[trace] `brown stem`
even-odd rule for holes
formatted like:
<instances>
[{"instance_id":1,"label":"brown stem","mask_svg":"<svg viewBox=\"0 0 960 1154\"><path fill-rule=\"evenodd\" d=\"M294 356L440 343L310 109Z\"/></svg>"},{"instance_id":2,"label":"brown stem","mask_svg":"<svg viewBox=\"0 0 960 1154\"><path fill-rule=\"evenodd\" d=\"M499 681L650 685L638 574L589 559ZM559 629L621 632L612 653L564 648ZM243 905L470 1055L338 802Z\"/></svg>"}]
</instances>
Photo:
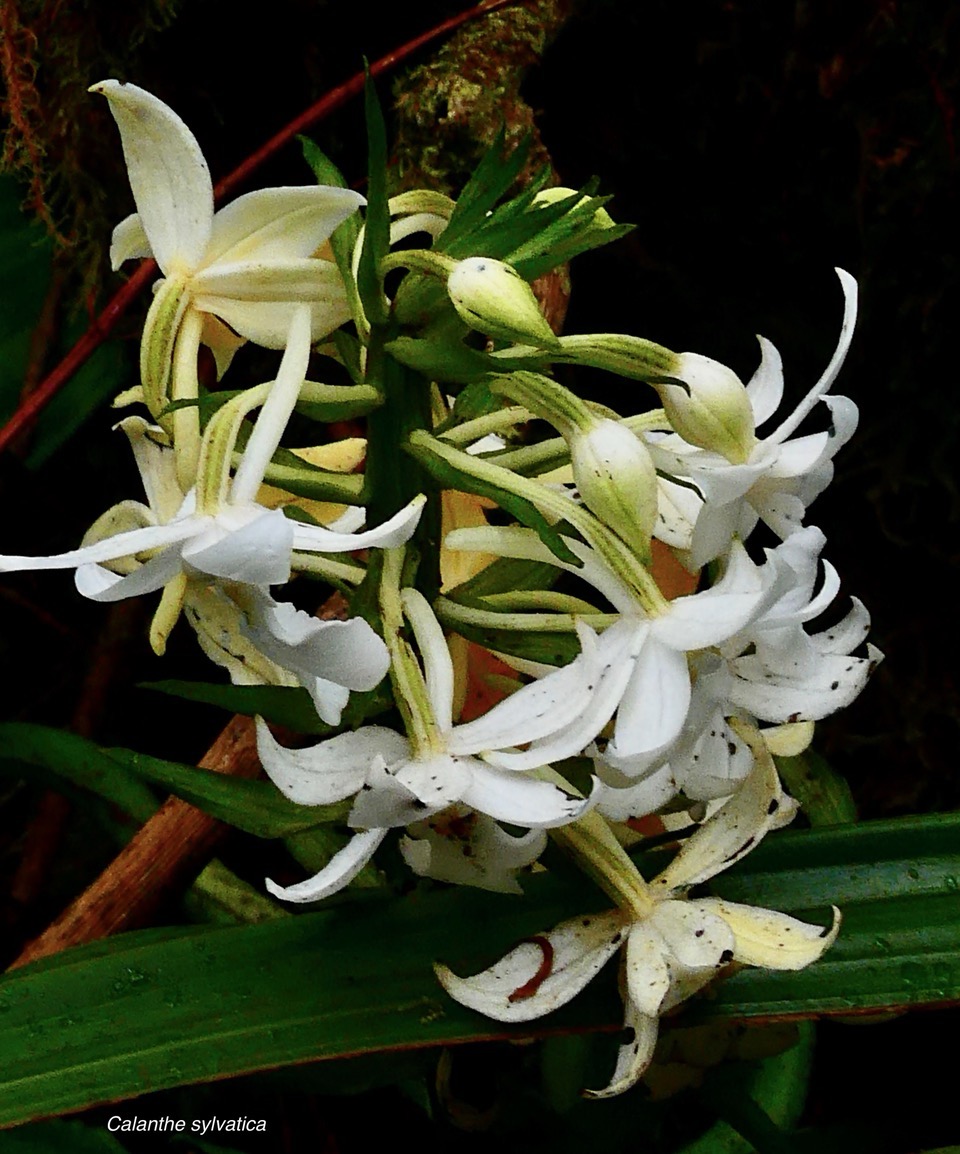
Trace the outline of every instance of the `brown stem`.
<instances>
[{"instance_id":1,"label":"brown stem","mask_svg":"<svg viewBox=\"0 0 960 1154\"><path fill-rule=\"evenodd\" d=\"M180 799L170 797L101 874L39 937L30 942L8 968L13 969L62 950L143 925L164 896L196 875L228 828ZM238 715L227 725L200 762L200 767L241 777L254 778L259 772L253 721Z\"/></svg>"},{"instance_id":2,"label":"brown stem","mask_svg":"<svg viewBox=\"0 0 960 1154\"><path fill-rule=\"evenodd\" d=\"M0 431L0 453L35 420L44 407L108 336L130 304L156 273L155 261L145 261L117 293L61 362L19 407ZM294 137L332 113L364 89L365 73L360 72L332 90L286 126L215 186L215 196L221 197L232 191ZM483 0L483 2L446 20L377 60L370 66L369 73L374 78L394 68L426 44L481 16L519 2L519 0Z\"/></svg>"}]
</instances>

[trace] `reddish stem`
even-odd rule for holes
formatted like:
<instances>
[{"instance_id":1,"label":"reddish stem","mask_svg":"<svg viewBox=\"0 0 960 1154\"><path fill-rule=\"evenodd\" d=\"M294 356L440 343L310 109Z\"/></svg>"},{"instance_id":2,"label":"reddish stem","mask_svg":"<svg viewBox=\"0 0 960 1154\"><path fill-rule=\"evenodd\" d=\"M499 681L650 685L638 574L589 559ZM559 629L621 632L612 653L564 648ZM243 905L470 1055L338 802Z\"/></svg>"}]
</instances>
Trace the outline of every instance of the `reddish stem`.
<instances>
[{"instance_id":1,"label":"reddish stem","mask_svg":"<svg viewBox=\"0 0 960 1154\"><path fill-rule=\"evenodd\" d=\"M60 363L20 405L0 432L0 453L35 420L45 406L109 335L130 304L156 273L156 263L151 260L144 262L111 299L104 309ZM221 198L233 190L298 134L325 118L363 90L365 73L359 72L327 94L287 125L215 186L215 196ZM368 69L373 79L394 68L426 44L485 14L519 3L521 0L483 0L483 2L451 17L375 61Z\"/></svg>"}]
</instances>

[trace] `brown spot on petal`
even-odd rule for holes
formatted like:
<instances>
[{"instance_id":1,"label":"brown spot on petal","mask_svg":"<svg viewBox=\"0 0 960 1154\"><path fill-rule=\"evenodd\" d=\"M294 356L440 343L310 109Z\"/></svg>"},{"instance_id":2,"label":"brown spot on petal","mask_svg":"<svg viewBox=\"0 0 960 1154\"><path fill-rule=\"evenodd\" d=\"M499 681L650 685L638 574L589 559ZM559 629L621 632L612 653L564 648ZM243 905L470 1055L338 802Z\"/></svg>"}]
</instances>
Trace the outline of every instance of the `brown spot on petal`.
<instances>
[{"instance_id":1,"label":"brown spot on petal","mask_svg":"<svg viewBox=\"0 0 960 1154\"><path fill-rule=\"evenodd\" d=\"M554 952L552 944L546 936L539 935L522 940L528 941L539 947L542 953L542 959L540 965L534 975L526 982L512 992L508 997L508 1002L512 1003L524 1000L533 996L552 971Z\"/></svg>"}]
</instances>

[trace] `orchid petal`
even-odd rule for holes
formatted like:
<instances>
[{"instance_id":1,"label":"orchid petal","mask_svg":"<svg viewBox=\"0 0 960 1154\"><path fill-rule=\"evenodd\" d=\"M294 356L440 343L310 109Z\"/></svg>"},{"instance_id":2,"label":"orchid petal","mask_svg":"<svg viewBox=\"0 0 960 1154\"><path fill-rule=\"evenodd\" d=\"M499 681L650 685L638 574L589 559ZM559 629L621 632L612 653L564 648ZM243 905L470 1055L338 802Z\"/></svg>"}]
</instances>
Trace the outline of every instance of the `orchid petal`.
<instances>
[{"instance_id":1,"label":"orchid petal","mask_svg":"<svg viewBox=\"0 0 960 1154\"><path fill-rule=\"evenodd\" d=\"M267 585L285 583L290 578L290 554L294 538L294 524L279 510L262 512L246 524L230 530L212 519L209 529L198 533L199 520L194 522L193 540L183 547L183 561L203 573L251 585Z\"/></svg>"},{"instance_id":2,"label":"orchid petal","mask_svg":"<svg viewBox=\"0 0 960 1154\"><path fill-rule=\"evenodd\" d=\"M404 543L413 535L419 521L426 500L423 495L418 495L397 513L379 526L359 533L340 534L319 526L308 525L301 522L289 522L294 526L293 549L311 552L348 552L368 547L391 548Z\"/></svg>"},{"instance_id":3,"label":"orchid petal","mask_svg":"<svg viewBox=\"0 0 960 1154\"><path fill-rule=\"evenodd\" d=\"M326 241L336 228L365 202L364 196L349 189L315 185L311 186L277 187L258 190L237 198L216 213L205 263L233 263L297 259L310 257Z\"/></svg>"},{"instance_id":4,"label":"orchid petal","mask_svg":"<svg viewBox=\"0 0 960 1154\"><path fill-rule=\"evenodd\" d=\"M629 1035L629 1040L619 1046L617 1062L610 1083L602 1090L583 1090L583 1097L594 1100L613 1097L623 1093L634 1086L648 1068L653 1058L658 1034L659 1018L643 1013L631 1000L627 1000L624 1029Z\"/></svg>"},{"instance_id":5,"label":"orchid petal","mask_svg":"<svg viewBox=\"0 0 960 1154\"><path fill-rule=\"evenodd\" d=\"M757 734L754 740L747 739L754 754L754 768L734 795L709 818L684 844L668 867L651 882L651 886L660 892L689 887L704 881L727 869L752 849L770 829L772 819L780 807L783 794L773 759Z\"/></svg>"},{"instance_id":6,"label":"orchid petal","mask_svg":"<svg viewBox=\"0 0 960 1154\"><path fill-rule=\"evenodd\" d=\"M729 663L734 678L730 690L730 700L736 705L762 720L775 723L806 720L819 720L850 704L859 694L882 655L874 646L868 645L868 658L856 658L830 653L823 654L814 671L802 680L776 676L764 668L755 654L738 658Z\"/></svg>"},{"instance_id":7,"label":"orchid petal","mask_svg":"<svg viewBox=\"0 0 960 1154\"><path fill-rule=\"evenodd\" d=\"M617 715L614 738L608 745L606 756L612 765L633 777L655 762L680 734L687 714L691 693L690 677L685 654L676 651L660 643L655 636L651 636L641 651L623 695Z\"/></svg>"},{"instance_id":8,"label":"orchid petal","mask_svg":"<svg viewBox=\"0 0 960 1154\"><path fill-rule=\"evenodd\" d=\"M859 599L851 597L852 608L840 622L827 630L813 635L811 641L817 650L824 654L848 654L865 640L870 628L870 613Z\"/></svg>"},{"instance_id":9,"label":"orchid petal","mask_svg":"<svg viewBox=\"0 0 960 1154\"><path fill-rule=\"evenodd\" d=\"M356 877L371 858L387 833L387 829L372 829L353 835L345 847L336 853L322 870L311 878L288 887L281 887L268 878L265 882L266 888L272 895L283 900L298 903L318 901L340 890Z\"/></svg>"},{"instance_id":10,"label":"orchid petal","mask_svg":"<svg viewBox=\"0 0 960 1154\"><path fill-rule=\"evenodd\" d=\"M629 930L624 961L624 979L629 1003L646 1016L656 1017L670 988L671 975L666 956L666 943L650 919L631 925Z\"/></svg>"},{"instance_id":11,"label":"orchid petal","mask_svg":"<svg viewBox=\"0 0 960 1154\"><path fill-rule=\"evenodd\" d=\"M400 852L408 866L419 876L455 884L462 884L497 892L520 894L522 890L515 876L516 872L532 865L547 846L547 835L543 830L532 829L526 834L515 838L485 814L469 812L457 807L453 813L449 810L410 829L414 837L403 836L399 844Z\"/></svg>"},{"instance_id":12,"label":"orchid petal","mask_svg":"<svg viewBox=\"0 0 960 1154\"><path fill-rule=\"evenodd\" d=\"M306 300L238 300L221 296L206 296L193 299L192 304L201 312L214 314L243 338L266 348L281 349L285 347L293 312L302 303L309 304L311 313L311 341L318 341L351 318L343 287L338 291L331 285L329 294L318 300L312 297ZM318 267L326 262L316 261Z\"/></svg>"},{"instance_id":13,"label":"orchid petal","mask_svg":"<svg viewBox=\"0 0 960 1154\"><path fill-rule=\"evenodd\" d=\"M734 953L736 961L775 970L800 970L818 959L837 939L841 923L841 912L833 906L833 921L830 927L812 925L778 912L712 898L707 898L691 903L723 919L730 929L735 940Z\"/></svg>"},{"instance_id":14,"label":"orchid petal","mask_svg":"<svg viewBox=\"0 0 960 1154\"><path fill-rule=\"evenodd\" d=\"M277 602L261 591L254 591L248 615L249 627L246 632L262 651L284 667L305 676L323 678L352 690L369 691L379 683L389 670L389 657L385 644L364 619L320 620L286 602Z\"/></svg>"},{"instance_id":15,"label":"orchid petal","mask_svg":"<svg viewBox=\"0 0 960 1154\"><path fill-rule=\"evenodd\" d=\"M714 971L733 959L735 939L734 933L723 917L696 901L671 900L660 903L649 920L665 941L670 955L684 971Z\"/></svg>"},{"instance_id":16,"label":"orchid petal","mask_svg":"<svg viewBox=\"0 0 960 1154\"><path fill-rule=\"evenodd\" d=\"M232 483L230 501L236 504L253 502L264 477L265 471L278 447L297 401L306 374L310 351L310 319L308 307L301 305L294 311L284 353L276 376L245 447Z\"/></svg>"},{"instance_id":17,"label":"orchid petal","mask_svg":"<svg viewBox=\"0 0 960 1154\"><path fill-rule=\"evenodd\" d=\"M442 733L447 734L451 729L454 694L454 676L453 665L443 631L428 602L419 592L412 588L404 588L400 594L404 613L410 623L422 656L427 694L434 719ZM467 752L459 748L451 752Z\"/></svg>"},{"instance_id":18,"label":"orchid petal","mask_svg":"<svg viewBox=\"0 0 960 1154\"><path fill-rule=\"evenodd\" d=\"M488 969L469 978L459 978L444 965L436 964L435 971L442 986L454 1000L497 1021L524 1022L540 1017L567 1003L587 985L619 948L625 932L624 916L616 911L594 916L577 918L559 924L548 933L521 943Z\"/></svg>"},{"instance_id":19,"label":"orchid petal","mask_svg":"<svg viewBox=\"0 0 960 1154\"><path fill-rule=\"evenodd\" d=\"M590 807L591 802L580 797L572 797L553 784L492 768L478 762L473 764L469 784L461 791L460 798L464 804L495 819L522 827L539 828L553 828L575 820Z\"/></svg>"},{"instance_id":20,"label":"orchid petal","mask_svg":"<svg viewBox=\"0 0 960 1154\"><path fill-rule=\"evenodd\" d=\"M616 822L624 822L656 812L679 792L670 763L664 763L637 782L624 787L619 787L603 782L599 793L597 808L605 817ZM602 774L603 762L597 758L597 770Z\"/></svg>"},{"instance_id":21,"label":"orchid petal","mask_svg":"<svg viewBox=\"0 0 960 1154\"><path fill-rule=\"evenodd\" d=\"M776 347L764 337L757 336L761 351L761 362L751 379L745 387L753 410L755 426L759 426L775 413L781 402L783 393L783 382L782 359Z\"/></svg>"},{"instance_id":22,"label":"orchid petal","mask_svg":"<svg viewBox=\"0 0 960 1154\"><path fill-rule=\"evenodd\" d=\"M201 261L211 236L213 217L213 194L209 170L196 139L181 119L162 101L135 85L106 79L90 89L105 96L119 128L128 175L143 229L159 265L166 275L186 275L194 271Z\"/></svg>"},{"instance_id":23,"label":"orchid petal","mask_svg":"<svg viewBox=\"0 0 960 1154\"><path fill-rule=\"evenodd\" d=\"M78 565L74 579L75 586L80 594L88 599L103 603L111 603L131 597L153 592L162 588L182 570L181 549L174 547L164 551L127 575L121 576L95 564Z\"/></svg>"},{"instance_id":24,"label":"orchid petal","mask_svg":"<svg viewBox=\"0 0 960 1154\"><path fill-rule=\"evenodd\" d=\"M852 340L857 311L858 286L856 280L842 269L836 268L836 272L841 284L844 298L844 312L838 344L828 365L821 377L797 408L767 439L768 443L781 444L793 433L821 397L830 387L841 369Z\"/></svg>"},{"instance_id":25,"label":"orchid petal","mask_svg":"<svg viewBox=\"0 0 960 1154\"><path fill-rule=\"evenodd\" d=\"M466 754L498 749L535 740L556 732L574 712L578 713L588 705L598 674L596 634L588 627L581 625L578 629L582 647L581 654L567 665L522 688L475 720L455 727L449 737L448 748L453 752Z\"/></svg>"},{"instance_id":26,"label":"orchid petal","mask_svg":"<svg viewBox=\"0 0 960 1154\"><path fill-rule=\"evenodd\" d=\"M454 799L446 800L442 795L433 807L427 805L412 790L389 771L382 757L377 757L371 764L365 788L358 792L348 818L348 824L354 829L366 829L379 827L393 828L411 825L445 808ZM410 763L404 759L397 766L398 772L402 772Z\"/></svg>"},{"instance_id":27,"label":"orchid petal","mask_svg":"<svg viewBox=\"0 0 960 1154\"><path fill-rule=\"evenodd\" d=\"M305 749L287 749L277 742L262 719L257 718L257 749L264 770L285 796L296 803L307 806L328 805L349 797L362 787L373 759L379 755L394 760L408 755L409 745L405 738L384 727L368 726L354 732L345 732Z\"/></svg>"},{"instance_id":28,"label":"orchid petal","mask_svg":"<svg viewBox=\"0 0 960 1154\"><path fill-rule=\"evenodd\" d=\"M143 227L139 213L133 213L120 222L113 230L109 256L112 270L116 272L127 259L152 258L153 252Z\"/></svg>"},{"instance_id":29,"label":"orchid petal","mask_svg":"<svg viewBox=\"0 0 960 1154\"><path fill-rule=\"evenodd\" d=\"M623 618L603 634L598 649L600 664L599 674L594 681L581 687L581 692L592 690L585 704L575 711L572 698L568 700L567 716L573 715L573 720L540 741L535 741L523 752L492 752L485 755L485 760L506 770L522 770L535 768L578 754L593 741L615 712L633 673L647 630L646 624Z\"/></svg>"},{"instance_id":30,"label":"orchid petal","mask_svg":"<svg viewBox=\"0 0 960 1154\"><path fill-rule=\"evenodd\" d=\"M151 525L121 533L65 553L38 557L0 555L0 572L56 570L106 562L179 543L194 535L196 531L195 525L186 521L176 521L166 525Z\"/></svg>"},{"instance_id":31,"label":"orchid petal","mask_svg":"<svg viewBox=\"0 0 960 1154\"><path fill-rule=\"evenodd\" d=\"M652 632L659 642L679 650L694 650L718 644L743 628L759 609L765 586L762 570L754 564L740 542L734 542L725 573L719 582L704 592L678 598L671 602L669 610L652 623Z\"/></svg>"},{"instance_id":32,"label":"orchid petal","mask_svg":"<svg viewBox=\"0 0 960 1154\"><path fill-rule=\"evenodd\" d=\"M330 261L313 258L244 261L229 264L217 263L194 274L191 285L196 307L222 315L220 309L205 309L203 302L218 299L229 301L262 303L283 302L337 301L343 297L344 291L342 280L335 264Z\"/></svg>"}]
</instances>

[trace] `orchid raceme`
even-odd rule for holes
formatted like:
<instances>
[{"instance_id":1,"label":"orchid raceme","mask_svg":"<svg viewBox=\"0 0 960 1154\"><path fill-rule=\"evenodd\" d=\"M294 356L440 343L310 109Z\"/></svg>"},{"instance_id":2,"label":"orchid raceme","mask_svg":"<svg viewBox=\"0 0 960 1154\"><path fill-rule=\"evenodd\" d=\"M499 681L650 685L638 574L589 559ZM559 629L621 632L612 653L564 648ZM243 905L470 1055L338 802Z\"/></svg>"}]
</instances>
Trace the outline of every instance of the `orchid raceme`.
<instances>
[{"instance_id":1,"label":"orchid raceme","mask_svg":"<svg viewBox=\"0 0 960 1154\"><path fill-rule=\"evenodd\" d=\"M549 889L564 909L531 924L559 922L472 978L436 967L442 985L460 1003L503 1022L526 1023L569 1001L618 953L628 1036L603 1097L629 1089L652 1061L660 1017L734 963L792 971L815 961L838 935L839 914L829 929L697 891L797 813L772 760L807 748L817 722L855 699L881 655L865 641L871 620L860 601L836 611L840 577L825 558L825 535L803 521L858 420L853 401L828 395L852 341L857 285L839 271L845 303L840 342L822 377L792 413L764 435L784 392L780 358L769 341L748 385L718 361L628 334L554 334L557 308L539 303L544 276L573 256L623 235L595 188L544 190L546 172L515 193L527 160L495 144L456 199L428 188L388 195L386 127L368 88L368 199L343 187L266 188L215 211L210 173L196 139L172 109L138 86L108 80L96 85L117 123L136 211L113 230L112 262L153 255L162 273L141 335L139 377L115 401L147 408L120 421L142 481L143 499L118 501L92 524L78 548L45 556L0 555L0 573L71 568L80 594L103 603L158 592L149 641L158 655L182 615L224 684L188 691L257 716L256 745L267 783L190 777L182 795L249 832L284 838L295 872L247 863L281 903L312 903L369 882L379 846L383 896L464 884L494 892L481 905L531 900L525 873L554 870ZM610 372L658 409L620 414L582 392L582 369ZM648 883L627 850L651 828L679 844L672 862ZM557 847L605 894L602 912L577 918ZM347 183L316 144L303 149L318 180ZM218 381L245 340L276 351L239 356L226 389ZM217 359L217 382L197 377L201 342ZM829 429L807 432L808 418L827 412ZM338 914L322 924L340 934Z\"/></svg>"},{"instance_id":2,"label":"orchid raceme","mask_svg":"<svg viewBox=\"0 0 960 1154\"><path fill-rule=\"evenodd\" d=\"M570 1002L621 948L621 983L629 1041L622 1045L611 1082L604 1090L587 1092L588 1097L608 1097L622 1093L637 1082L652 1060L661 1015L704 987L732 961L786 971L800 969L818 959L839 934L840 912L834 909L833 927L814 926L777 912L711 898L687 898L686 890L717 875L751 850L776 823L784 798L775 767L758 734L743 731L754 757L754 767L738 791L685 842L671 864L648 884L640 876L632 862L609 835L603 840L608 886L613 894L633 894L633 901L609 912L572 919L518 946L490 968L470 978L459 978L443 964L436 967L441 984L456 1001L501 1022L528 1022Z\"/></svg>"}]
</instances>

